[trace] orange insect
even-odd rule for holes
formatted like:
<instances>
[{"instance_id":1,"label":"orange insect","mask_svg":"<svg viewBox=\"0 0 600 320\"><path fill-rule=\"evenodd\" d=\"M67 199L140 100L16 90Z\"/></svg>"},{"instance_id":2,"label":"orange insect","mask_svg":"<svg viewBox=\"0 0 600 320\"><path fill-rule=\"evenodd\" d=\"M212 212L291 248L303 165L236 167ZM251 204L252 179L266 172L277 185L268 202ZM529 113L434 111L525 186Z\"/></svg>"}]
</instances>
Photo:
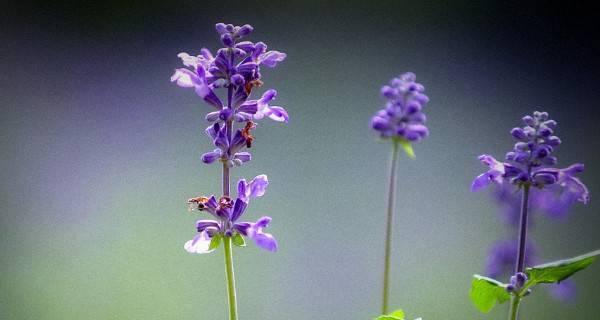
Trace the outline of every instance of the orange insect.
<instances>
[{"instance_id":1,"label":"orange insect","mask_svg":"<svg viewBox=\"0 0 600 320\"><path fill-rule=\"evenodd\" d=\"M252 135L250 131L256 127L256 125L254 122L250 121L248 121L245 126L242 130L242 135L245 139L247 148L251 148L252 143L255 139Z\"/></svg>"},{"instance_id":2,"label":"orange insect","mask_svg":"<svg viewBox=\"0 0 600 320\"><path fill-rule=\"evenodd\" d=\"M261 80L257 79L247 82L244 86L245 92L249 96L251 92L254 87L259 87L263 85L263 83Z\"/></svg>"},{"instance_id":3,"label":"orange insect","mask_svg":"<svg viewBox=\"0 0 600 320\"><path fill-rule=\"evenodd\" d=\"M187 202L190 207L190 209L188 210L192 211L195 209L201 211L207 206L205 204L208 202L209 198L202 196L201 197L190 198Z\"/></svg>"}]
</instances>

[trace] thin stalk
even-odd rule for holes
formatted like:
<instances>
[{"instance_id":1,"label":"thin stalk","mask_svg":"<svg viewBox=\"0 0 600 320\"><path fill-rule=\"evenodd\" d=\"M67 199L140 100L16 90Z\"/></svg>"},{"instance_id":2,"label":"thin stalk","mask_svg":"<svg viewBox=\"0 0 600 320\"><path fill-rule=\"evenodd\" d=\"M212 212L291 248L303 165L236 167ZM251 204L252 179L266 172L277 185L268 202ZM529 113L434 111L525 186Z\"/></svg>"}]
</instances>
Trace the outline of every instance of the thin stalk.
<instances>
[{"instance_id":1,"label":"thin stalk","mask_svg":"<svg viewBox=\"0 0 600 320\"><path fill-rule=\"evenodd\" d=\"M229 306L229 320L238 320L237 311L237 304L235 284L234 270L233 266L232 245L232 238L227 236L226 235L223 239L224 244L225 258L226 273L227 283L227 287Z\"/></svg>"},{"instance_id":2,"label":"thin stalk","mask_svg":"<svg viewBox=\"0 0 600 320\"><path fill-rule=\"evenodd\" d=\"M399 142L393 139L392 152L390 163L390 170L388 196L387 217L386 225L385 244L384 271L383 276L382 308L382 314L388 314L388 308L390 285L390 269L392 233L393 219L393 215L395 199L397 160L398 160Z\"/></svg>"},{"instance_id":3,"label":"thin stalk","mask_svg":"<svg viewBox=\"0 0 600 320\"><path fill-rule=\"evenodd\" d=\"M514 295L511 298L511 303L509 313L509 320L514 320L518 319L518 314L519 306L521 301L521 297Z\"/></svg>"},{"instance_id":4,"label":"thin stalk","mask_svg":"<svg viewBox=\"0 0 600 320\"><path fill-rule=\"evenodd\" d=\"M232 240L231 236L224 236L223 238L225 261L226 272L227 290L228 294L229 316L229 320L238 320L237 311L237 303L234 271L232 245ZM222 178L223 190L223 195L229 197L230 195L230 172L228 164L224 161L223 166ZM233 123L231 119L226 122L226 130L228 141L232 141ZM232 105L231 106L232 99L233 87L229 85L227 98L227 107L231 109ZM230 51L230 60L232 66L234 61L233 53Z\"/></svg>"},{"instance_id":5,"label":"thin stalk","mask_svg":"<svg viewBox=\"0 0 600 320\"><path fill-rule=\"evenodd\" d=\"M521 210L520 220L519 239L519 244L517 258L515 266L515 273L522 272L524 271L525 265L524 266L525 261L527 233L528 217L528 209L529 197L530 185L526 183L523 187L523 192ZM509 320L516 320L518 317L518 311L520 303L521 297L513 295L511 299L511 304L509 314Z\"/></svg>"}]
</instances>

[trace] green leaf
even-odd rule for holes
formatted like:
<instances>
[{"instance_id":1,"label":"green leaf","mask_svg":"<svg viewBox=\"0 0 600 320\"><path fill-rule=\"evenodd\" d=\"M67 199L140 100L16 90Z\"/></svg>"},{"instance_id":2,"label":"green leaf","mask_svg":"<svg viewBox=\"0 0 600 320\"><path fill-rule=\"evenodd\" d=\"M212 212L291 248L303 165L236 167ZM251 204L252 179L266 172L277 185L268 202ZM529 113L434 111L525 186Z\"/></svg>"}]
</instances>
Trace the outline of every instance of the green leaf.
<instances>
[{"instance_id":1,"label":"green leaf","mask_svg":"<svg viewBox=\"0 0 600 320\"><path fill-rule=\"evenodd\" d=\"M540 283L555 283L560 282L592 264L600 254L600 249L592 252L569 259L556 261L532 267L525 270L528 277L528 280L525 286L528 288Z\"/></svg>"},{"instance_id":2,"label":"green leaf","mask_svg":"<svg viewBox=\"0 0 600 320\"><path fill-rule=\"evenodd\" d=\"M232 237L233 244L239 247L245 247L246 245L245 240L241 234L237 233Z\"/></svg>"},{"instance_id":3,"label":"green leaf","mask_svg":"<svg viewBox=\"0 0 600 320\"><path fill-rule=\"evenodd\" d=\"M376 318L375 320L404 320L405 315L402 309L399 309L387 315L382 315Z\"/></svg>"},{"instance_id":4,"label":"green leaf","mask_svg":"<svg viewBox=\"0 0 600 320\"><path fill-rule=\"evenodd\" d=\"M410 142L404 139L401 139L401 138L397 140L397 142L404 151L411 159L415 159L416 157L414 151Z\"/></svg>"},{"instance_id":5,"label":"green leaf","mask_svg":"<svg viewBox=\"0 0 600 320\"><path fill-rule=\"evenodd\" d=\"M209 247L209 250L215 250L220 245L222 236L221 234L217 234L212 237Z\"/></svg>"},{"instance_id":6,"label":"green leaf","mask_svg":"<svg viewBox=\"0 0 600 320\"><path fill-rule=\"evenodd\" d=\"M510 295L506 290L506 284L500 282L494 279L478 275L474 275L470 292L470 299L480 312L487 313L498 303L503 303L510 299Z\"/></svg>"}]
</instances>

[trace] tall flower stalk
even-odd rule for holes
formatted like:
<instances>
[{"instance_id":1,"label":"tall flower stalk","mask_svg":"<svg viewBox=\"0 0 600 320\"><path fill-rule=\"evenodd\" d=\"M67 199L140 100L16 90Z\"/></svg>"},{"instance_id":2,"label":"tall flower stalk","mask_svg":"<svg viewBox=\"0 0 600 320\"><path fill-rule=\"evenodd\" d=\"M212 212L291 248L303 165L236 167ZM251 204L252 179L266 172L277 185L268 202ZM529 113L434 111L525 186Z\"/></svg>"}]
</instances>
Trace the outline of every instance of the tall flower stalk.
<instances>
[{"instance_id":1,"label":"tall flower stalk","mask_svg":"<svg viewBox=\"0 0 600 320\"><path fill-rule=\"evenodd\" d=\"M215 56L206 48L201 49L199 55L193 56L183 52L177 55L187 68L176 69L170 80L183 88L193 88L198 96L215 109L204 117L209 124L206 133L216 148L201 155L201 161L207 164L218 162L222 165L222 181L221 195L200 196L191 198L187 201L190 211L200 211L208 213L214 219L201 219L196 222L197 235L183 246L189 253L202 254L212 252L223 242L225 263L225 270L230 320L238 319L237 301L233 260L233 246L245 247L245 237L253 240L257 246L272 252L277 251L277 243L272 235L263 231L269 224L272 218L265 216L254 222L242 222L238 221L248 207L250 200L264 195L268 182L267 175L260 175L248 182L244 179L240 179L237 184L237 195L235 199L230 195L230 170L251 160L251 154L245 149L250 149L255 140L251 132L257 127L254 121L267 117L279 122L287 122L289 118L285 108L269 105L278 93L272 89L266 90L260 98L252 100L250 97L254 89L263 85L260 67L265 66L272 68L285 59L286 55L278 51L268 51L266 43L260 42L240 41L254 31L251 25L235 26L231 24L217 23L216 30L224 47L219 49ZM226 98L225 104L216 93L220 88Z\"/></svg>"},{"instance_id":2,"label":"tall flower stalk","mask_svg":"<svg viewBox=\"0 0 600 320\"><path fill-rule=\"evenodd\" d=\"M371 127L378 132L382 139L391 140L392 150L389 172L389 181L385 233L383 283L382 290L381 313L385 315L389 312L390 277L394 208L395 204L398 154L401 146L410 157L414 158L411 143L420 141L428 135L428 130L425 124L426 118L422 110L423 106L430 100L424 93L425 88L421 84L417 83L415 74L409 72L392 79L389 84L382 87L381 94L387 100L385 107L374 115L371 120Z\"/></svg>"},{"instance_id":3,"label":"tall flower stalk","mask_svg":"<svg viewBox=\"0 0 600 320\"><path fill-rule=\"evenodd\" d=\"M540 283L558 283L590 264L600 252L596 252L572 259L528 268L525 264L527 260L527 236L530 211L530 193L534 190L542 190L568 200L575 199L586 204L589 200L589 193L586 186L574 175L583 171L583 164L575 164L563 169L558 169L553 167L559 160L552 154L561 141L554 133L557 123L549 118L548 113L535 111L532 116L525 116L522 120L526 126L511 129L511 134L516 141L513 149L506 154L504 162L498 161L489 155L481 155L479 158L484 165L488 166L489 170L475 178L471 187L474 192L492 183L501 185L506 184L514 185L521 193L521 202L519 220L518 246L516 252L514 271L509 283L505 284L493 279L475 275L471 292L471 299L480 310L487 312L497 302L501 303L510 299L509 320L517 320L521 302L524 297L530 294L532 287Z\"/></svg>"}]
</instances>

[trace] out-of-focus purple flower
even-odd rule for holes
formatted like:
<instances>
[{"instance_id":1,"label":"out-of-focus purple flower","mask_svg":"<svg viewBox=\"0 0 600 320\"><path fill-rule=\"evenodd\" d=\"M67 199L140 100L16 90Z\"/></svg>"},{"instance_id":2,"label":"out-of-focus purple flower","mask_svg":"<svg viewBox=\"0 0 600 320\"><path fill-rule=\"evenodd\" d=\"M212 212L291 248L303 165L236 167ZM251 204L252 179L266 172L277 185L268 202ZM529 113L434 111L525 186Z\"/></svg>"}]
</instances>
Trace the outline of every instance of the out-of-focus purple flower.
<instances>
[{"instance_id":1,"label":"out-of-focus purple flower","mask_svg":"<svg viewBox=\"0 0 600 320\"><path fill-rule=\"evenodd\" d=\"M505 158L506 162L501 162L488 155L478 157L484 165L488 166L489 170L476 177L472 184L471 191L477 191L491 183L502 184L507 182L520 186L527 184L541 189L548 188L559 194L564 194L564 201L571 201L575 199L586 204L589 199L589 193L585 185L574 175L583 171L583 164L576 164L564 169L559 169L551 167L557 163L557 158L551 154L561 142L559 138L553 134L557 124L555 120L549 120L546 112L536 112L531 116L526 116L522 119L525 124L524 128L513 128L510 133L517 141L512 151L508 152Z\"/></svg>"},{"instance_id":2,"label":"out-of-focus purple flower","mask_svg":"<svg viewBox=\"0 0 600 320\"><path fill-rule=\"evenodd\" d=\"M266 175L259 175L253 179L248 183L243 179L238 182L238 197L234 200L228 197L223 196L217 200L215 196L191 198L188 202L190 210L205 211L212 215L215 220L197 220L196 227L198 233L193 239L186 242L184 246L185 250L191 253L197 253L201 254L210 252L209 247L212 238L216 235L226 236L230 237L236 234L252 239L256 245L266 250L273 252L277 250L277 243L272 235L263 231L271 221L270 217L262 217L255 222L238 222L238 220L244 213L251 199L263 196L268 185L268 180Z\"/></svg>"},{"instance_id":3,"label":"out-of-focus purple flower","mask_svg":"<svg viewBox=\"0 0 600 320\"><path fill-rule=\"evenodd\" d=\"M549 285L549 291L551 296L555 299L564 302L573 302L577 295L577 287L572 279L567 279L558 283Z\"/></svg>"},{"instance_id":4,"label":"out-of-focus purple flower","mask_svg":"<svg viewBox=\"0 0 600 320\"><path fill-rule=\"evenodd\" d=\"M577 192L570 192L568 188L564 188L557 184L552 184L541 189L534 188L530 190L529 201L529 208L532 213L555 219L565 219L571 211L572 206L578 202ZM517 189L511 184L502 183L500 184L495 184L493 190L493 197L500 208L501 217L505 223L516 228L519 222L520 216L521 196ZM535 221L531 220L530 226Z\"/></svg>"},{"instance_id":5,"label":"out-of-focus purple flower","mask_svg":"<svg viewBox=\"0 0 600 320\"><path fill-rule=\"evenodd\" d=\"M416 82L416 77L414 73L407 72L391 80L389 84L382 87L381 92L383 96L387 101L384 109L378 111L371 119L371 127L378 132L382 138L398 138L413 142L419 141L427 136L429 132L425 124L426 118L422 110L429 99L424 93L425 89L424 86Z\"/></svg>"},{"instance_id":6,"label":"out-of-focus purple flower","mask_svg":"<svg viewBox=\"0 0 600 320\"><path fill-rule=\"evenodd\" d=\"M513 273L517 255L518 245L516 240L499 240L489 250L486 263L486 274L493 278L498 278L504 275ZM532 265L536 263L536 248L532 242L528 242L526 245L526 251L527 253L525 263L527 265Z\"/></svg>"}]
</instances>

